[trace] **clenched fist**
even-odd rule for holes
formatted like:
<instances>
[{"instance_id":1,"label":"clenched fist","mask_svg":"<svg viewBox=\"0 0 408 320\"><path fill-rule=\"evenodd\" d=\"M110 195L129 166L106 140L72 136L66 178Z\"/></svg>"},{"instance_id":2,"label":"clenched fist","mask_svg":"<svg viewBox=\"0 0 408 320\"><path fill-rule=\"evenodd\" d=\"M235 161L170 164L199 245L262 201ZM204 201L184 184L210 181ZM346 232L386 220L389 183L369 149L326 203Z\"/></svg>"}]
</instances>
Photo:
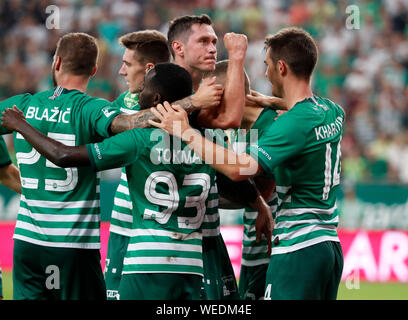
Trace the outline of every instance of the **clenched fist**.
<instances>
[{"instance_id":1,"label":"clenched fist","mask_svg":"<svg viewBox=\"0 0 408 320\"><path fill-rule=\"evenodd\" d=\"M224 36L224 44L228 51L229 55L229 59L244 59L246 53L248 42L246 35L242 34L237 34L232 32L230 33L226 33Z\"/></svg>"}]
</instances>

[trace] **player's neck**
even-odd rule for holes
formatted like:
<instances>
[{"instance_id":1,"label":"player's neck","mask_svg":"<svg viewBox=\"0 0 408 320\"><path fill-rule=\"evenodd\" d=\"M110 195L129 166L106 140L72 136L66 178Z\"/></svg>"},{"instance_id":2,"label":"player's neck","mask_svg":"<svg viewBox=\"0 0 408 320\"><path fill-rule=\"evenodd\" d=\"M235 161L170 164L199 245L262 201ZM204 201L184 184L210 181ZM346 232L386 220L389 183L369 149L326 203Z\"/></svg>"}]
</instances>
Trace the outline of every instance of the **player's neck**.
<instances>
[{"instance_id":1,"label":"player's neck","mask_svg":"<svg viewBox=\"0 0 408 320\"><path fill-rule=\"evenodd\" d=\"M80 91L84 93L87 91L89 80L81 76L77 76L66 74L67 75L62 75L58 81L57 80L57 85L62 87L68 90L76 90Z\"/></svg>"},{"instance_id":2,"label":"player's neck","mask_svg":"<svg viewBox=\"0 0 408 320\"><path fill-rule=\"evenodd\" d=\"M196 92L197 91L199 86L202 79L202 72L196 69L191 68L191 67L184 62L185 61L177 56L176 55L174 62L176 64L182 67L187 70L192 78L192 87L194 92Z\"/></svg>"},{"instance_id":3,"label":"player's neck","mask_svg":"<svg viewBox=\"0 0 408 320\"><path fill-rule=\"evenodd\" d=\"M282 97L286 100L288 107L289 105L289 110L298 102L299 102L307 98L313 97L313 93L310 85L310 81L303 80L301 79L293 78L285 84L284 85L284 97Z\"/></svg>"}]
</instances>

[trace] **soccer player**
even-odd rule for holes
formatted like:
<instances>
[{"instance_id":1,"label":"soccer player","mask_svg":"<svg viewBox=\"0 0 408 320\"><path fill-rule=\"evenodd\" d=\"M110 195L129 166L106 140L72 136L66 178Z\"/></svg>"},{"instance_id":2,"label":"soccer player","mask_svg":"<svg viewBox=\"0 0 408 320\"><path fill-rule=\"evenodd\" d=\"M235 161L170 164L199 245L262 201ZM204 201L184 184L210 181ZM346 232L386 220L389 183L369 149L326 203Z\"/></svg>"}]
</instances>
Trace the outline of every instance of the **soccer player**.
<instances>
[{"instance_id":1,"label":"soccer player","mask_svg":"<svg viewBox=\"0 0 408 320\"><path fill-rule=\"evenodd\" d=\"M257 224L258 212L249 206L245 206L243 219L244 225L244 230L241 265L241 269L238 286L241 299L257 300L263 298L264 292L266 272L269 262L271 243L271 233L269 233L269 242L264 236L260 237L262 232L258 230L261 226ZM245 146L252 140L261 138L265 128L277 117L276 111L269 108L259 107L247 100L240 128L228 132L230 142L234 152L241 153L245 150ZM236 204L242 204L242 199L247 191L237 187L227 181L221 175L219 178L221 197L226 195L227 199L222 199L222 205L219 206L226 209L237 209L243 207ZM277 197L275 190L275 182L273 178L257 177L254 183L269 203L271 211L274 215L276 211ZM215 70L205 76L216 76L217 82L224 86L228 64L228 60L217 62ZM275 98L271 103L273 108L283 108L281 99ZM245 93L250 94L250 82L248 76L245 71ZM269 216L266 223L273 226L273 218ZM262 223L262 217L259 218L258 224ZM265 212L261 211L261 215Z\"/></svg>"},{"instance_id":2,"label":"soccer player","mask_svg":"<svg viewBox=\"0 0 408 320\"><path fill-rule=\"evenodd\" d=\"M193 90L197 90L205 72L214 71L217 54L216 46L218 38L213 28L211 19L206 15L199 16L182 16L171 21L167 35L170 49L174 62L185 68L193 78ZM220 231L220 224L218 210L218 191L215 183L211 189L209 197L211 200L207 206L207 212L204 219L203 228L203 241L204 273L202 298L211 300L232 299L239 299L238 290L235 277L228 253ZM197 115L194 126L197 127L226 129L239 127L242 118L244 103L242 95L244 91L244 83L243 66L247 43L245 36L229 33L224 36L224 43L229 52L230 61L221 104L215 108L204 110Z\"/></svg>"},{"instance_id":3,"label":"soccer player","mask_svg":"<svg viewBox=\"0 0 408 320\"><path fill-rule=\"evenodd\" d=\"M23 139L22 135L14 134L14 143L21 176L22 192L14 235L13 266L13 299L105 299L106 295L104 280L100 264L100 241L99 176L89 170L82 168L60 168L45 159ZM97 69L96 63L98 52L96 39L84 33L71 33L59 38L52 67L52 73L55 89L34 94L21 94L0 102L0 111L17 105L24 111L29 122L47 135L69 145L74 145L100 141L109 135L110 123L120 112L111 107L109 102L103 99L89 97L85 93L90 77L94 75ZM4 127L0 127L0 135L11 132Z\"/></svg>"},{"instance_id":4,"label":"soccer player","mask_svg":"<svg viewBox=\"0 0 408 320\"><path fill-rule=\"evenodd\" d=\"M4 124L13 130L18 130L41 153L59 166L75 166L92 165L97 171L126 165L126 172L133 206L134 219L131 231L132 235L127 249L119 291L119 299L199 299L203 268L202 261L201 225L205 212L205 205L212 181L209 172L213 170L181 144L176 148L177 141L170 141L164 132L153 128L130 130L99 143L94 143L79 147L67 147L42 135L26 122L23 114L19 111L20 121L10 124L5 115ZM139 98L141 108L150 107L164 100L174 101L191 94L192 86L191 77L188 72L176 64L164 63L157 65L147 72ZM14 112L8 109L3 115Z\"/></svg>"},{"instance_id":5,"label":"soccer player","mask_svg":"<svg viewBox=\"0 0 408 320\"><path fill-rule=\"evenodd\" d=\"M233 180L239 181L263 173L275 175L280 204L276 215L272 253L266 277L265 299L336 299L343 266L342 250L337 234L338 215L336 205L336 196L340 180L340 145L345 114L342 108L328 99L319 97L313 94L310 83L312 73L316 63L318 52L316 43L306 31L298 28L286 28L273 35L267 37L265 42L267 50L265 60L267 66L266 75L272 85L273 95L284 99L289 111L283 114L266 129L261 139L247 147L246 153L238 155L207 140L189 126L185 112L177 106L172 107L168 104L159 105L153 110L160 122L148 121L152 124L182 138L188 146L215 168ZM218 152L224 161L215 162L215 156Z\"/></svg>"},{"instance_id":6,"label":"soccer player","mask_svg":"<svg viewBox=\"0 0 408 320\"><path fill-rule=\"evenodd\" d=\"M123 112L129 114L134 114L140 110L138 90L144 79L145 73L158 63L170 62L170 53L167 44L167 39L161 32L154 30L144 30L126 34L119 39L120 44L125 47L125 51L123 55L123 63L118 73L125 78L127 82L129 90L121 94L111 105L117 108ZM132 205L127 182L126 169L122 168L120 183L119 184L114 197L114 203L110 223L110 230L105 267L104 273L108 300L117 300L118 290L123 266L123 262L131 234L133 220L132 209Z\"/></svg>"}]
</instances>

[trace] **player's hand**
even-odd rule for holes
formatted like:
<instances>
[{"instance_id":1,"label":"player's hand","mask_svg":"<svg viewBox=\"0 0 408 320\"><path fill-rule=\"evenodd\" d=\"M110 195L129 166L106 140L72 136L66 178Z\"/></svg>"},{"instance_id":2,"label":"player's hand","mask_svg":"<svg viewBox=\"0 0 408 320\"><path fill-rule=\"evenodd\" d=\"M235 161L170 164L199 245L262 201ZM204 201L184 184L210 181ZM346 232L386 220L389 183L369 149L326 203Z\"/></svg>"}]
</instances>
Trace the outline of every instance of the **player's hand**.
<instances>
[{"instance_id":1,"label":"player's hand","mask_svg":"<svg viewBox=\"0 0 408 320\"><path fill-rule=\"evenodd\" d=\"M260 242L262 238L262 234L265 235L266 241L267 239L268 248L267 252L270 256L272 248L272 234L274 227L274 220L272 216L270 207L260 195L256 202L256 210L258 211L258 215L255 223L256 237L256 242Z\"/></svg>"},{"instance_id":2,"label":"player's hand","mask_svg":"<svg viewBox=\"0 0 408 320\"><path fill-rule=\"evenodd\" d=\"M204 78L201 83L196 93L192 95L192 101L194 106L200 109L205 109L209 108L216 107L220 104L222 97L224 89L222 85L216 83L216 77L210 77L208 78Z\"/></svg>"},{"instance_id":3,"label":"player's hand","mask_svg":"<svg viewBox=\"0 0 408 320\"><path fill-rule=\"evenodd\" d=\"M190 129L192 129L189 124L187 112L180 106L178 105L171 106L166 100L163 104L159 104L155 107L151 108L152 113L156 116L159 121L148 120L149 124L164 130L170 134L182 138L183 133Z\"/></svg>"},{"instance_id":4,"label":"player's hand","mask_svg":"<svg viewBox=\"0 0 408 320\"><path fill-rule=\"evenodd\" d=\"M24 115L22 111L20 110L14 105L12 109L11 108L5 109L2 113L1 119L2 123L1 124L8 129L12 131L18 131L19 128L26 123L26 120Z\"/></svg>"},{"instance_id":5,"label":"player's hand","mask_svg":"<svg viewBox=\"0 0 408 320\"><path fill-rule=\"evenodd\" d=\"M246 35L242 34L237 34L232 32L230 33L226 33L224 36L224 44L229 54L229 59L244 59L245 57L248 44L248 41Z\"/></svg>"},{"instance_id":6,"label":"player's hand","mask_svg":"<svg viewBox=\"0 0 408 320\"><path fill-rule=\"evenodd\" d=\"M251 94L247 94L246 97L246 101L248 102L248 106L254 106L269 107L275 110L288 110L288 107L284 99L272 96L269 96L265 95L253 90L251 90Z\"/></svg>"}]
</instances>

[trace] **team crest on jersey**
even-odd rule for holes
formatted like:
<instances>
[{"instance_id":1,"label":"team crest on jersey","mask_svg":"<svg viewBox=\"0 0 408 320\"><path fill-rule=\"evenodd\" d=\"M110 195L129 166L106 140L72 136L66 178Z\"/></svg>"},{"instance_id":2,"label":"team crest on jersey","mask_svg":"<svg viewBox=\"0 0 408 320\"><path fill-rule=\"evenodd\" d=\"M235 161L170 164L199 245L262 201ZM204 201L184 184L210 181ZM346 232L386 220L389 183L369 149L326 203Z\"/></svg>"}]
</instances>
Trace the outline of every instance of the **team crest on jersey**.
<instances>
[{"instance_id":1,"label":"team crest on jersey","mask_svg":"<svg viewBox=\"0 0 408 320\"><path fill-rule=\"evenodd\" d=\"M135 107L138 103L138 93L131 93L130 91L125 95L124 100L124 104L126 107L131 109Z\"/></svg>"}]
</instances>

